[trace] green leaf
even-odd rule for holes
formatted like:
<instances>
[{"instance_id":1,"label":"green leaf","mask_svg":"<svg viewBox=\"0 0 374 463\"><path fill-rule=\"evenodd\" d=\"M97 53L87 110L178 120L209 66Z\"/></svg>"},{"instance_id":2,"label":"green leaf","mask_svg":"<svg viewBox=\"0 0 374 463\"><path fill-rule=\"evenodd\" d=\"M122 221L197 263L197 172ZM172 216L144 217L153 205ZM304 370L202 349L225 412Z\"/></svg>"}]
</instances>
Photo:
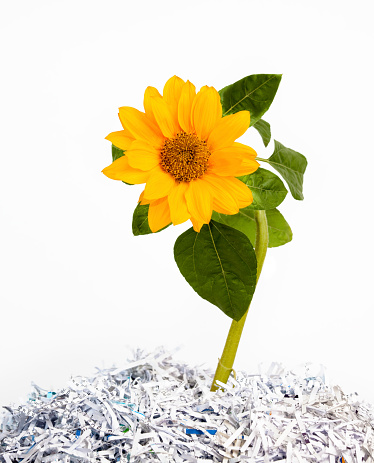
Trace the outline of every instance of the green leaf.
<instances>
[{"instance_id":1,"label":"green leaf","mask_svg":"<svg viewBox=\"0 0 374 463\"><path fill-rule=\"evenodd\" d=\"M191 228L177 238L174 248L174 256L179 269L186 280L200 296L218 307L227 315L236 321L240 320L248 308L254 292L256 284L257 263L255 254L252 244L244 234L226 225L212 221L208 224L204 224L199 233Z\"/></svg>"},{"instance_id":2,"label":"green leaf","mask_svg":"<svg viewBox=\"0 0 374 463\"><path fill-rule=\"evenodd\" d=\"M133 215L132 228L133 234L136 236L149 234L153 233L149 226L148 220L148 216L149 204L143 205L138 204L134 211ZM161 229L156 232L157 233L167 228L170 224L165 227Z\"/></svg>"},{"instance_id":3,"label":"green leaf","mask_svg":"<svg viewBox=\"0 0 374 463\"><path fill-rule=\"evenodd\" d=\"M125 152L114 145L112 143L112 158L113 162L119 158L125 155Z\"/></svg>"},{"instance_id":4,"label":"green leaf","mask_svg":"<svg viewBox=\"0 0 374 463\"><path fill-rule=\"evenodd\" d=\"M212 219L220 223L224 224L244 233L247 236L251 243L255 243L256 233L256 225L255 221L254 210L249 208L249 205L248 207L240 209L238 213L233 215L229 215L218 213L214 210L212 214Z\"/></svg>"},{"instance_id":5,"label":"green leaf","mask_svg":"<svg viewBox=\"0 0 374 463\"><path fill-rule=\"evenodd\" d=\"M289 225L283 216L278 209L274 209L270 210L267 210L266 213L268 224L269 238L269 242L268 247L278 247L284 245L292 240L292 231Z\"/></svg>"},{"instance_id":6,"label":"green leaf","mask_svg":"<svg viewBox=\"0 0 374 463\"><path fill-rule=\"evenodd\" d=\"M256 233L256 227L254 211L247 207L246 208L240 209L238 214L232 215L228 215L220 214L214 211L212 215L213 219L221 223L232 227L246 234L252 243L255 243ZM278 247L284 245L292 240L292 232L290 227L278 209L266 210L266 214L268 226L269 240L268 247Z\"/></svg>"},{"instance_id":7,"label":"green leaf","mask_svg":"<svg viewBox=\"0 0 374 463\"><path fill-rule=\"evenodd\" d=\"M266 147L267 147L271 139L271 131L270 124L262 119L259 119L253 126L258 132L260 135L262 139L265 146Z\"/></svg>"},{"instance_id":8,"label":"green leaf","mask_svg":"<svg viewBox=\"0 0 374 463\"><path fill-rule=\"evenodd\" d=\"M268 162L273 168L279 172L287 183L290 189L290 191L293 197L298 200L303 200L304 198L302 190L303 188L303 175L305 172L307 165L307 161L304 155L291 149L285 147L279 142L275 140L275 147L274 152L269 159L263 161Z\"/></svg>"},{"instance_id":9,"label":"green leaf","mask_svg":"<svg viewBox=\"0 0 374 463\"><path fill-rule=\"evenodd\" d=\"M121 157L125 155L125 151L124 151L112 144L112 158L113 162ZM121 181L127 185L134 185L132 184L123 181Z\"/></svg>"},{"instance_id":10,"label":"green leaf","mask_svg":"<svg viewBox=\"0 0 374 463\"><path fill-rule=\"evenodd\" d=\"M250 111L250 115L251 119L250 126L255 124L269 108L276 94L282 76L279 74L258 74L248 76L230 85L225 87L219 91L221 98L222 107L224 116L235 113L239 111L246 110Z\"/></svg>"},{"instance_id":11,"label":"green leaf","mask_svg":"<svg viewBox=\"0 0 374 463\"><path fill-rule=\"evenodd\" d=\"M273 209L283 202L288 192L281 179L275 174L263 168L258 168L254 173L239 177L239 179L249 187L253 195L253 203L249 206L251 209L262 210Z\"/></svg>"}]
</instances>

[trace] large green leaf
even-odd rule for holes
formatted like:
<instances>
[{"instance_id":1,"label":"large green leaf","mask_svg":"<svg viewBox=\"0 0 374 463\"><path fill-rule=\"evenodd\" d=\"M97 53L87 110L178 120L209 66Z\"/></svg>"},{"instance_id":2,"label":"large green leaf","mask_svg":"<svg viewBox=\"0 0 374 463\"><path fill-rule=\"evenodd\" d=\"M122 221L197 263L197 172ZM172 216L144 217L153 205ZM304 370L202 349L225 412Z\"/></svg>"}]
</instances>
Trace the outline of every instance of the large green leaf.
<instances>
[{"instance_id":1,"label":"large green leaf","mask_svg":"<svg viewBox=\"0 0 374 463\"><path fill-rule=\"evenodd\" d=\"M220 214L214 211L212 217L214 220L226 225L230 226L246 234L252 243L255 243L256 233L256 227L254 211L248 207L239 210L239 214L231 215ZM278 209L266 210L269 238L268 247L278 247L284 245L292 240L292 232L290 227Z\"/></svg>"},{"instance_id":2,"label":"large green leaf","mask_svg":"<svg viewBox=\"0 0 374 463\"><path fill-rule=\"evenodd\" d=\"M140 235L144 235L153 233L149 227L148 216L149 204L143 205L138 204L134 211L133 215L132 228L133 234L136 236ZM159 232L163 230L169 226L170 224L165 227L157 231Z\"/></svg>"},{"instance_id":3,"label":"large green leaf","mask_svg":"<svg viewBox=\"0 0 374 463\"><path fill-rule=\"evenodd\" d=\"M249 110L251 118L250 126L255 124L269 108L276 94L282 76L279 74L259 74L248 76L232 84L225 87L219 91L224 116L244 110Z\"/></svg>"},{"instance_id":4,"label":"large green leaf","mask_svg":"<svg viewBox=\"0 0 374 463\"><path fill-rule=\"evenodd\" d=\"M253 203L249 206L251 209L262 210L273 209L283 202L288 192L281 179L275 174L263 168L259 168L253 173L238 178L249 187L253 195Z\"/></svg>"},{"instance_id":5,"label":"large green leaf","mask_svg":"<svg viewBox=\"0 0 374 463\"><path fill-rule=\"evenodd\" d=\"M278 247L284 245L292 240L292 231L289 225L283 216L278 209L274 209L270 210L267 210L266 213L268 224L269 238L269 242L268 247Z\"/></svg>"},{"instance_id":6,"label":"large green leaf","mask_svg":"<svg viewBox=\"0 0 374 463\"><path fill-rule=\"evenodd\" d=\"M240 208L239 213L233 215L229 215L218 213L214 210L212 214L212 219L220 223L227 225L240 231L246 235L249 239L251 243L255 243L256 233L255 213L254 210L249 208L249 206L241 209Z\"/></svg>"},{"instance_id":7,"label":"large green leaf","mask_svg":"<svg viewBox=\"0 0 374 463\"><path fill-rule=\"evenodd\" d=\"M270 124L262 119L259 119L253 126L258 132L260 135L262 139L265 146L266 147L267 147L271 139L271 131Z\"/></svg>"},{"instance_id":8,"label":"large green leaf","mask_svg":"<svg viewBox=\"0 0 374 463\"><path fill-rule=\"evenodd\" d=\"M112 144L112 158L113 162L121 157L125 155L125 151L124 151ZM129 183L128 183L123 181L126 185L134 185Z\"/></svg>"},{"instance_id":9,"label":"large green leaf","mask_svg":"<svg viewBox=\"0 0 374 463\"><path fill-rule=\"evenodd\" d=\"M304 155L289 148L287 148L279 142L274 140L275 146L274 152L269 159L263 161L267 162L275 169L279 172L287 183L290 189L290 191L293 197L298 200L303 200L304 198L302 190L303 188L303 178L307 165L307 161Z\"/></svg>"},{"instance_id":10,"label":"large green leaf","mask_svg":"<svg viewBox=\"0 0 374 463\"><path fill-rule=\"evenodd\" d=\"M240 320L248 308L254 292L256 284L257 263L255 254L252 244L244 234L231 227L212 221L208 224L204 224L199 233L191 228L177 238L174 248L174 256L179 269L187 281L200 296L218 307L227 315L236 321Z\"/></svg>"}]
</instances>

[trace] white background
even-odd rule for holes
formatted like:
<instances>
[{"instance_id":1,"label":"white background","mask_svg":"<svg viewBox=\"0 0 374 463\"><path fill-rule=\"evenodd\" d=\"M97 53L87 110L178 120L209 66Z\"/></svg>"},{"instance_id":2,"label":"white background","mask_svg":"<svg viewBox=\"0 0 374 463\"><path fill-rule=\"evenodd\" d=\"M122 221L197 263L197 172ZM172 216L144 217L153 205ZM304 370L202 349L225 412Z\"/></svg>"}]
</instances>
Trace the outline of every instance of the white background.
<instances>
[{"instance_id":1,"label":"white background","mask_svg":"<svg viewBox=\"0 0 374 463\"><path fill-rule=\"evenodd\" d=\"M216 365L231 321L219 310L197 296L180 275L172 257L175 238L190 226L186 223L152 236L133 237L131 229L132 212L142 188L107 179L100 171L111 162L110 143L103 138L110 132L121 129L117 114L118 106L133 106L142 109L143 93L148 84L160 88L174 73L199 87L208 84L218 89L252 73L283 73L283 78L276 99L264 119L271 123L274 138L307 156L309 163L305 178L305 201L296 201L289 195L280 207L295 233L292 243L269 251L234 366L255 373L260 362L279 361L290 367L309 361L326 365L331 379L347 392L358 391L364 399L374 402L373 351L373 145L373 32L369 1L211 1L29 0L2 3L1 22L0 126L1 130L0 205L1 222L0 291L1 322L0 331L0 404L14 403L31 391L31 380L48 389L63 388L71 375L95 373L93 368L124 364L130 347L153 348L161 344L170 349L182 346L176 357L194 364ZM261 158L272 155L273 142L265 149L258 134L252 128L240 140L254 147Z\"/></svg>"}]
</instances>

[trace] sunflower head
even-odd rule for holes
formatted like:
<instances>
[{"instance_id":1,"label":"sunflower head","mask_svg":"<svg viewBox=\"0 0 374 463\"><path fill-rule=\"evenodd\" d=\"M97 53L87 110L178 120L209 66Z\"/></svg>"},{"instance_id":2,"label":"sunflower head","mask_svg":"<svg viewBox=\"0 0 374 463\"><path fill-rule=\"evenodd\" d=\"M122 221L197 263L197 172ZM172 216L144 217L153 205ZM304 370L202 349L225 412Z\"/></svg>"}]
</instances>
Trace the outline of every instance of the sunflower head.
<instances>
[{"instance_id":1,"label":"sunflower head","mask_svg":"<svg viewBox=\"0 0 374 463\"><path fill-rule=\"evenodd\" d=\"M148 218L150 229L155 232L172 223L176 225L191 219L195 231L199 232L203 224L210 223L212 210L225 214L236 214L240 209L252 203L253 199L250 189L236 177L252 173L259 167L256 157L256 152L251 148L235 141L248 129L250 122L250 115L248 111L242 111L223 117L220 96L213 87L203 86L198 93L193 84L174 76L167 81L164 87L162 96L155 87L147 87L144 97L144 113L132 107L120 107L119 117L124 130L110 133L106 138L126 153L102 171L109 178L132 184L146 184L139 198L140 204L149 204Z\"/></svg>"}]
</instances>

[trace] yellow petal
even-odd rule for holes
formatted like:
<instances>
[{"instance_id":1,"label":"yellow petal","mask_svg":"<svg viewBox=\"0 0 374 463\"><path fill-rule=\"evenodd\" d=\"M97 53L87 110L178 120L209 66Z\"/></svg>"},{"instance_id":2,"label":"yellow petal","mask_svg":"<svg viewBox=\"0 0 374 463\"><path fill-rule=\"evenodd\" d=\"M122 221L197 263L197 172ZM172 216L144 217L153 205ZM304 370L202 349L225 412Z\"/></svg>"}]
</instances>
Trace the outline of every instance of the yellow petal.
<instances>
[{"instance_id":1,"label":"yellow petal","mask_svg":"<svg viewBox=\"0 0 374 463\"><path fill-rule=\"evenodd\" d=\"M208 141L208 148L211 150L221 149L232 146L236 139L243 135L248 128L250 123L250 115L249 111L241 111L234 114L221 118L210 134Z\"/></svg>"},{"instance_id":2,"label":"yellow petal","mask_svg":"<svg viewBox=\"0 0 374 463\"><path fill-rule=\"evenodd\" d=\"M145 171L150 170L157 166L159 163L159 151L147 143L143 141L139 140L135 140L130 146L126 153L126 157L128 158L129 164L131 167Z\"/></svg>"},{"instance_id":3,"label":"yellow petal","mask_svg":"<svg viewBox=\"0 0 374 463\"><path fill-rule=\"evenodd\" d=\"M239 212L239 208L237 200L226 189L226 179L215 175L210 174L206 174L203 178L204 181L208 183L211 189L213 197L213 209L219 212L226 214L235 214Z\"/></svg>"},{"instance_id":4,"label":"yellow petal","mask_svg":"<svg viewBox=\"0 0 374 463\"><path fill-rule=\"evenodd\" d=\"M159 127L166 138L174 138L177 133L181 131L177 118L174 117L170 109L170 106L160 97L152 97L151 102L153 113Z\"/></svg>"},{"instance_id":5,"label":"yellow petal","mask_svg":"<svg viewBox=\"0 0 374 463\"><path fill-rule=\"evenodd\" d=\"M154 97L161 97L160 93L159 92L156 88L150 86L145 90L144 99L144 106L145 112L147 116L153 123L157 125L156 119L155 119L151 105L151 98Z\"/></svg>"},{"instance_id":6,"label":"yellow petal","mask_svg":"<svg viewBox=\"0 0 374 463\"><path fill-rule=\"evenodd\" d=\"M110 165L104 168L102 172L109 178L116 180L121 180L127 183L134 184L139 184L144 183L148 180L150 173L135 169L130 166L128 162L127 156L122 156L116 160Z\"/></svg>"},{"instance_id":7,"label":"yellow petal","mask_svg":"<svg viewBox=\"0 0 374 463\"><path fill-rule=\"evenodd\" d=\"M140 194L138 202L139 203L142 205L150 204L151 201L148 200L144 198L144 189L143 192Z\"/></svg>"},{"instance_id":8,"label":"yellow petal","mask_svg":"<svg viewBox=\"0 0 374 463\"><path fill-rule=\"evenodd\" d=\"M130 107L119 107L119 113L122 124L131 132L134 138L144 141L150 144L156 148L161 148L164 142L164 138L159 128L143 113L134 108Z\"/></svg>"},{"instance_id":9,"label":"yellow petal","mask_svg":"<svg viewBox=\"0 0 374 463\"><path fill-rule=\"evenodd\" d=\"M234 175L232 176L237 177L250 174L256 171L260 166L260 164L255 160L251 160L245 159L236 171Z\"/></svg>"},{"instance_id":10,"label":"yellow petal","mask_svg":"<svg viewBox=\"0 0 374 463\"><path fill-rule=\"evenodd\" d=\"M239 176L244 175L253 174L260 166L260 165L257 161L249 159L244 159L241 166L238 174L233 177L241 177ZM244 174L241 172L245 172Z\"/></svg>"},{"instance_id":11,"label":"yellow petal","mask_svg":"<svg viewBox=\"0 0 374 463\"><path fill-rule=\"evenodd\" d=\"M186 199L187 203L187 207L189 212L193 218L204 223L209 223L211 218L213 201L212 200L212 195L211 190L207 184L207 183L200 179L197 179L190 182L188 189L185 194Z\"/></svg>"},{"instance_id":12,"label":"yellow petal","mask_svg":"<svg viewBox=\"0 0 374 463\"><path fill-rule=\"evenodd\" d=\"M162 170L161 168L157 167L152 170L152 171L145 188L145 197L150 200L160 199L168 195L175 183L175 179L170 175Z\"/></svg>"},{"instance_id":13,"label":"yellow petal","mask_svg":"<svg viewBox=\"0 0 374 463\"><path fill-rule=\"evenodd\" d=\"M210 88L212 88L206 85L200 88L200 92L202 92Z\"/></svg>"},{"instance_id":14,"label":"yellow petal","mask_svg":"<svg viewBox=\"0 0 374 463\"><path fill-rule=\"evenodd\" d=\"M233 212L233 209L228 208L226 207L221 203L217 201L213 200L213 210L218 213L228 215L232 215L238 213L239 209L239 207L236 212Z\"/></svg>"},{"instance_id":15,"label":"yellow petal","mask_svg":"<svg viewBox=\"0 0 374 463\"><path fill-rule=\"evenodd\" d=\"M184 85L182 89L181 94L179 101L178 108L178 120L181 127L187 134L193 132L193 128L191 120L191 113L193 101L196 95L196 91L195 87L191 82L187 81Z\"/></svg>"},{"instance_id":16,"label":"yellow petal","mask_svg":"<svg viewBox=\"0 0 374 463\"><path fill-rule=\"evenodd\" d=\"M209 164L211 172L223 176L232 176L236 177L254 172L259 167L259 163L255 159L257 153L250 147L240 143L235 143L230 147L217 150L213 150L212 154L209 159Z\"/></svg>"},{"instance_id":17,"label":"yellow petal","mask_svg":"<svg viewBox=\"0 0 374 463\"><path fill-rule=\"evenodd\" d=\"M149 207L148 216L148 220L150 228L152 232L156 232L161 229L170 224L171 220L170 215L170 211L167 196L158 200L151 202Z\"/></svg>"},{"instance_id":18,"label":"yellow petal","mask_svg":"<svg viewBox=\"0 0 374 463\"><path fill-rule=\"evenodd\" d=\"M257 155L256 151L252 148L244 144L237 142L235 142L232 147L229 148L231 151L242 155L244 157L242 158L254 159Z\"/></svg>"},{"instance_id":19,"label":"yellow petal","mask_svg":"<svg viewBox=\"0 0 374 463\"><path fill-rule=\"evenodd\" d=\"M177 121L178 113L178 104L182 89L185 83L182 79L176 76L172 76L166 83L163 90L163 97L166 102L170 107L173 118Z\"/></svg>"},{"instance_id":20,"label":"yellow petal","mask_svg":"<svg viewBox=\"0 0 374 463\"><path fill-rule=\"evenodd\" d=\"M198 220L192 217L190 219L192 223L193 227L196 232L200 232L201 229L204 224L204 222Z\"/></svg>"},{"instance_id":21,"label":"yellow petal","mask_svg":"<svg viewBox=\"0 0 374 463\"><path fill-rule=\"evenodd\" d=\"M123 129L122 131L118 131L110 133L105 139L111 141L113 145L122 150L127 150L130 145L134 140L133 136L131 138L125 135L125 131Z\"/></svg>"},{"instance_id":22,"label":"yellow petal","mask_svg":"<svg viewBox=\"0 0 374 463\"><path fill-rule=\"evenodd\" d=\"M224 177L225 184L225 188L227 192L233 196L238 203L239 208L247 207L249 205L253 202L253 196L248 186L247 186L242 182L238 179L233 177Z\"/></svg>"},{"instance_id":23,"label":"yellow petal","mask_svg":"<svg viewBox=\"0 0 374 463\"><path fill-rule=\"evenodd\" d=\"M209 158L209 171L215 174L223 176L238 176L237 172L242 164L242 157L235 155L228 156L227 154L219 151L215 151Z\"/></svg>"},{"instance_id":24,"label":"yellow petal","mask_svg":"<svg viewBox=\"0 0 374 463\"><path fill-rule=\"evenodd\" d=\"M120 121L123 128L123 132L124 136L128 137L129 138L135 139L133 135L124 125L122 121L119 112L118 115Z\"/></svg>"},{"instance_id":25,"label":"yellow petal","mask_svg":"<svg viewBox=\"0 0 374 463\"><path fill-rule=\"evenodd\" d=\"M176 183L169 193L168 198L170 209L170 213L172 224L177 225L183 223L190 218L190 213L188 212L186 199L185 198L185 194L188 188L188 182L182 182L180 183Z\"/></svg>"},{"instance_id":26,"label":"yellow petal","mask_svg":"<svg viewBox=\"0 0 374 463\"><path fill-rule=\"evenodd\" d=\"M219 93L212 87L209 87L204 90L200 90L193 101L192 110L192 120L193 126L198 137L203 141L207 140L210 134L221 118L222 116L222 110Z\"/></svg>"}]
</instances>

